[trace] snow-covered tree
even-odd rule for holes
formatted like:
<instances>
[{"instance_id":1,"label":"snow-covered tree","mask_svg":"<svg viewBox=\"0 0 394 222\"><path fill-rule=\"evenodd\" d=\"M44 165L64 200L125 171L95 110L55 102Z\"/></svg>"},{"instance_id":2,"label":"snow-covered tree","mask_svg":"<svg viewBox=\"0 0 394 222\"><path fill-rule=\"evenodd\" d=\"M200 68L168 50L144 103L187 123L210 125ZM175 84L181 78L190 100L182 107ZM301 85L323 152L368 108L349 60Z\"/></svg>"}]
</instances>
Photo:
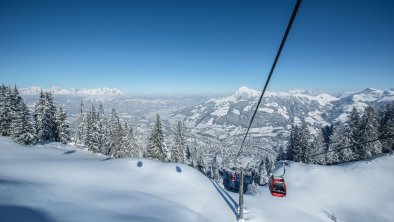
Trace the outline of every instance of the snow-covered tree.
<instances>
[{"instance_id":1,"label":"snow-covered tree","mask_svg":"<svg viewBox=\"0 0 394 222\"><path fill-rule=\"evenodd\" d=\"M369 141L378 139L378 136L379 122L377 114L374 109L370 106L368 106L365 110L360 125L360 135L362 139L363 137L363 141ZM378 154L382 152L382 145L379 140L377 141L361 144L360 157L364 159L364 158L368 158L374 155Z\"/></svg>"},{"instance_id":2,"label":"snow-covered tree","mask_svg":"<svg viewBox=\"0 0 394 222\"><path fill-rule=\"evenodd\" d=\"M138 146L138 144L135 137L134 138L134 133L132 127L129 127L127 123L126 122L123 128L123 134L120 145L120 149L115 152L113 156L116 158L135 157L140 157L140 150Z\"/></svg>"},{"instance_id":3,"label":"snow-covered tree","mask_svg":"<svg viewBox=\"0 0 394 222\"><path fill-rule=\"evenodd\" d=\"M379 131L379 135L380 141L382 145L382 152L389 152L394 149L394 136L393 138L394 132L394 102L392 102L388 104L387 103L381 114Z\"/></svg>"},{"instance_id":4,"label":"snow-covered tree","mask_svg":"<svg viewBox=\"0 0 394 222\"><path fill-rule=\"evenodd\" d=\"M12 118L11 101L11 97L12 93L10 87L6 87L2 84L1 91L1 95L0 93L1 98L0 102L1 102L2 107L0 115L0 123L1 135L4 136L10 136L12 132L11 133L12 125Z\"/></svg>"},{"instance_id":5,"label":"snow-covered tree","mask_svg":"<svg viewBox=\"0 0 394 222\"><path fill-rule=\"evenodd\" d=\"M290 135L290 139L288 143L288 159L293 161L302 162L307 162L307 158L309 154L309 141L310 134L308 129L305 123L303 123L301 127L296 126L298 125L293 125L291 131Z\"/></svg>"},{"instance_id":6,"label":"snow-covered tree","mask_svg":"<svg viewBox=\"0 0 394 222\"><path fill-rule=\"evenodd\" d=\"M164 135L161 121L160 116L157 112L156 119L156 120L150 135L148 139L148 143L147 148L145 152L144 157L158 160L163 161L163 162L167 160L168 154L168 153L164 139Z\"/></svg>"},{"instance_id":7,"label":"snow-covered tree","mask_svg":"<svg viewBox=\"0 0 394 222\"><path fill-rule=\"evenodd\" d=\"M263 159L260 163L258 171L259 171L258 173L259 181L259 185L264 185L268 183L269 176L267 170L266 166L267 166L265 162L267 160Z\"/></svg>"},{"instance_id":8,"label":"snow-covered tree","mask_svg":"<svg viewBox=\"0 0 394 222\"><path fill-rule=\"evenodd\" d=\"M58 136L58 142L60 142L63 144L67 144L70 140L70 132L69 125L70 125L67 119L67 115L64 110L62 106L60 106L56 115L56 120Z\"/></svg>"},{"instance_id":9,"label":"snow-covered tree","mask_svg":"<svg viewBox=\"0 0 394 222\"><path fill-rule=\"evenodd\" d=\"M22 100L18 115L15 116L13 127L14 125L12 137L14 141L18 143L27 145L32 144L36 141L35 130L34 131L32 120L28 108Z\"/></svg>"},{"instance_id":10,"label":"snow-covered tree","mask_svg":"<svg viewBox=\"0 0 394 222\"><path fill-rule=\"evenodd\" d=\"M86 127L86 123L84 107L83 101L81 101L80 106L79 112L79 116L77 120L77 130L75 136L75 144L78 146L83 146L85 141L86 131L85 133Z\"/></svg>"},{"instance_id":11,"label":"snow-covered tree","mask_svg":"<svg viewBox=\"0 0 394 222\"><path fill-rule=\"evenodd\" d=\"M326 164L326 158L325 158L327 150L326 145L324 141L323 134L321 133L319 133L315 139L313 141L311 145L312 149L311 149L312 151L309 158L310 162L315 164L324 165Z\"/></svg>"},{"instance_id":12,"label":"snow-covered tree","mask_svg":"<svg viewBox=\"0 0 394 222\"><path fill-rule=\"evenodd\" d=\"M39 141L56 141L58 136L55 117L56 111L56 107L55 107L52 95L50 92L42 92L41 90L39 100L36 104L34 116L36 133Z\"/></svg>"},{"instance_id":13,"label":"snow-covered tree","mask_svg":"<svg viewBox=\"0 0 394 222\"><path fill-rule=\"evenodd\" d=\"M352 133L352 131L347 123L342 125L339 125L335 127L334 131L331 137L330 151L331 152L327 153L326 159L327 163L331 164L335 164L341 162L346 162L355 159L355 156L351 149L351 146L354 145ZM347 147L349 148L344 148Z\"/></svg>"},{"instance_id":14,"label":"snow-covered tree","mask_svg":"<svg viewBox=\"0 0 394 222\"><path fill-rule=\"evenodd\" d=\"M109 153L108 146L109 133L108 132L108 123L103 106L102 102L99 106L98 113L98 130L99 148L100 152L106 155L110 154Z\"/></svg>"},{"instance_id":15,"label":"snow-covered tree","mask_svg":"<svg viewBox=\"0 0 394 222\"><path fill-rule=\"evenodd\" d=\"M179 120L176 124L176 126L174 138L174 145L172 146L171 153L171 162L180 163L186 163L186 158L185 153L186 147L186 143L185 128L182 122L180 121Z\"/></svg>"},{"instance_id":16,"label":"snow-covered tree","mask_svg":"<svg viewBox=\"0 0 394 222\"><path fill-rule=\"evenodd\" d=\"M197 153L196 168L196 169L203 173L204 174L206 174L208 170L207 164L205 159L204 158L203 153L199 152Z\"/></svg>"},{"instance_id":17,"label":"snow-covered tree","mask_svg":"<svg viewBox=\"0 0 394 222\"><path fill-rule=\"evenodd\" d=\"M113 154L119 150L121 145L121 143L120 145L123 135L123 130L118 116L117 111L114 107L111 112L111 116L109 130L109 136L107 145L109 154Z\"/></svg>"},{"instance_id":18,"label":"snow-covered tree","mask_svg":"<svg viewBox=\"0 0 394 222\"><path fill-rule=\"evenodd\" d=\"M86 114L87 121L86 130L85 145L89 150L95 153L99 153L100 151L100 142L98 130L98 116L95 108L92 104L91 110Z\"/></svg>"},{"instance_id":19,"label":"snow-covered tree","mask_svg":"<svg viewBox=\"0 0 394 222\"><path fill-rule=\"evenodd\" d=\"M359 159L361 158L360 155L362 147L359 145L355 145L362 141L361 139L360 132L360 116L356 108L354 106L353 108L349 118L348 124L352 131L352 133L351 133L353 138L352 141L354 141L356 143L351 149L355 156L355 159Z\"/></svg>"}]
</instances>

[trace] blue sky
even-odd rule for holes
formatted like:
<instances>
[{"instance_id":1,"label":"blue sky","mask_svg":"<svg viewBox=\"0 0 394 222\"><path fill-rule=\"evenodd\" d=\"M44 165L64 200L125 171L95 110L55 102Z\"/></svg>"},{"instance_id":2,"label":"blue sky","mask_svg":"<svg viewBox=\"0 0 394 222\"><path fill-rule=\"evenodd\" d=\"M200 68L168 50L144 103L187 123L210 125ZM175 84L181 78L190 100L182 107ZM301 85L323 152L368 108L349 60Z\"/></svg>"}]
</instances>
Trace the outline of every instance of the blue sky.
<instances>
[{"instance_id":1,"label":"blue sky","mask_svg":"<svg viewBox=\"0 0 394 222\"><path fill-rule=\"evenodd\" d=\"M165 1L159 0L129 1L77 0L33 1L0 0L0 82L23 87L34 85L44 87L59 86L65 88L116 87L129 94L175 94L230 93L242 85L256 89L262 89L295 2L288 0L251 1L231 0L221 1L209 0ZM328 92L355 91L368 87L384 89L394 87L394 1L386 0L375 1L371 0L356 1L350 0L304 0L268 90L310 89Z\"/></svg>"}]
</instances>

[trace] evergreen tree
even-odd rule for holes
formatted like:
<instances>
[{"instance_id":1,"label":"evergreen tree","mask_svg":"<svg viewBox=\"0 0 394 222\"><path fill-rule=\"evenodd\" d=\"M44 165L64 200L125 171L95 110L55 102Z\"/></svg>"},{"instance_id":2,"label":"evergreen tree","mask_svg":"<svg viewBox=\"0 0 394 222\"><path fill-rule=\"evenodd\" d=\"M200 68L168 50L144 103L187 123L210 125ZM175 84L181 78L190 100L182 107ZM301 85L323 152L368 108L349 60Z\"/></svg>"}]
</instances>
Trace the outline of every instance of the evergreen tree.
<instances>
[{"instance_id":1,"label":"evergreen tree","mask_svg":"<svg viewBox=\"0 0 394 222\"><path fill-rule=\"evenodd\" d=\"M11 133L12 125L12 113L11 106L12 108L11 101L12 93L10 87L6 87L2 86L4 95L3 98L3 102L2 100L3 106L2 111L0 119L1 127L1 135L4 136L10 136L12 132Z\"/></svg>"},{"instance_id":2,"label":"evergreen tree","mask_svg":"<svg viewBox=\"0 0 394 222\"><path fill-rule=\"evenodd\" d=\"M314 140L311 146L312 148L310 160L310 162L315 164L324 165L326 164L326 157L325 159L326 153L327 151L325 142L324 141L323 134L321 133L320 132Z\"/></svg>"},{"instance_id":3,"label":"evergreen tree","mask_svg":"<svg viewBox=\"0 0 394 222\"><path fill-rule=\"evenodd\" d=\"M70 140L70 132L69 125L70 125L67 119L67 115L64 110L62 106L61 105L56 115L56 120L58 136L58 142L60 142L63 144L67 144Z\"/></svg>"},{"instance_id":4,"label":"evergreen tree","mask_svg":"<svg viewBox=\"0 0 394 222\"><path fill-rule=\"evenodd\" d=\"M198 152L197 155L196 165L196 169L200 171L201 173L206 174L207 172L207 164L204 158L202 153Z\"/></svg>"},{"instance_id":5,"label":"evergreen tree","mask_svg":"<svg viewBox=\"0 0 394 222\"><path fill-rule=\"evenodd\" d=\"M349 127L351 128L352 132L352 141L353 141L357 144L361 142L360 129L360 117L358 112L356 108L354 106L350 115L349 121ZM356 160L361 158L360 155L362 147L359 145L354 145L351 149L354 154Z\"/></svg>"},{"instance_id":6,"label":"evergreen tree","mask_svg":"<svg viewBox=\"0 0 394 222\"><path fill-rule=\"evenodd\" d=\"M333 148L335 147L332 147L332 144L330 144L328 152L326 154L326 163L329 164L335 164L339 163L339 158L338 151Z\"/></svg>"},{"instance_id":7,"label":"evergreen tree","mask_svg":"<svg viewBox=\"0 0 394 222\"><path fill-rule=\"evenodd\" d=\"M333 125L327 125L321 129L323 138L324 145L325 143L326 150L328 150L329 145L331 141L330 140L331 135L333 134Z\"/></svg>"},{"instance_id":8,"label":"evergreen tree","mask_svg":"<svg viewBox=\"0 0 394 222\"><path fill-rule=\"evenodd\" d=\"M123 134L121 142L120 149L115 152L114 155L115 158L136 157L140 157L140 152L136 139L135 140L134 133L132 127L129 127L127 123L126 122L123 128Z\"/></svg>"},{"instance_id":9,"label":"evergreen tree","mask_svg":"<svg viewBox=\"0 0 394 222\"><path fill-rule=\"evenodd\" d=\"M363 116L361 120L361 126L360 135L363 140L366 141L374 140L378 138L378 133L379 123L377 115L374 109L370 106L368 106L365 110ZM360 155L361 158L368 158L374 155L378 154L382 152L382 145L379 141L375 141L373 142L372 142L361 144Z\"/></svg>"},{"instance_id":10,"label":"evergreen tree","mask_svg":"<svg viewBox=\"0 0 394 222\"><path fill-rule=\"evenodd\" d=\"M167 160L167 149L164 140L164 134L162 129L162 125L159 114L157 114L155 123L148 140L148 144L147 149L145 153L145 157L158 160L163 161L163 162Z\"/></svg>"},{"instance_id":11,"label":"evergreen tree","mask_svg":"<svg viewBox=\"0 0 394 222\"><path fill-rule=\"evenodd\" d=\"M13 133L12 137L15 142L22 144L28 145L32 144L36 141L35 130L34 130L29 110L25 104L22 100L18 115L16 116Z\"/></svg>"},{"instance_id":12,"label":"evergreen tree","mask_svg":"<svg viewBox=\"0 0 394 222\"><path fill-rule=\"evenodd\" d=\"M99 148L100 152L106 155L110 154L109 153L108 146L109 133L108 135L108 123L104 110L102 102L99 106L98 113L98 130L99 144Z\"/></svg>"},{"instance_id":13,"label":"evergreen tree","mask_svg":"<svg viewBox=\"0 0 394 222\"><path fill-rule=\"evenodd\" d=\"M391 102L385 106L385 108L381 114L379 131L379 135L380 141L382 145L382 152L389 152L394 149L394 136L393 138L394 132L394 102Z\"/></svg>"},{"instance_id":14,"label":"evergreen tree","mask_svg":"<svg viewBox=\"0 0 394 222\"><path fill-rule=\"evenodd\" d=\"M39 141L54 141L58 140L58 135L55 117L56 109L51 92L45 92L44 94L41 90L39 100L35 106L35 110L34 119L36 124L35 127L37 136Z\"/></svg>"},{"instance_id":15,"label":"evergreen tree","mask_svg":"<svg viewBox=\"0 0 394 222\"><path fill-rule=\"evenodd\" d=\"M5 118L4 114L6 106L6 87L2 84L0 87L0 135L3 135L3 133L5 126L4 127L5 122Z\"/></svg>"},{"instance_id":16,"label":"evergreen tree","mask_svg":"<svg viewBox=\"0 0 394 222\"><path fill-rule=\"evenodd\" d=\"M310 154L309 153L309 144L308 140L310 136L309 130L308 129L305 123L303 123L301 127L299 127L295 125L292 126L292 128L290 136L290 140L288 144L288 156L289 160L295 161L298 162L307 162L307 158Z\"/></svg>"},{"instance_id":17,"label":"evergreen tree","mask_svg":"<svg viewBox=\"0 0 394 222\"><path fill-rule=\"evenodd\" d=\"M212 162L212 166L211 168L212 170L211 175L212 179L213 179L219 183L221 178L219 173L220 167L218 160L218 154L215 154L214 158Z\"/></svg>"},{"instance_id":18,"label":"evergreen tree","mask_svg":"<svg viewBox=\"0 0 394 222\"><path fill-rule=\"evenodd\" d=\"M92 105L90 112L89 111L86 117L87 119L85 145L89 150L95 153L99 153L100 151L100 143L98 129L98 116L95 107Z\"/></svg>"},{"instance_id":19,"label":"evergreen tree","mask_svg":"<svg viewBox=\"0 0 394 222\"><path fill-rule=\"evenodd\" d=\"M185 148L186 150L186 140L184 126L181 121L178 121L176 125L175 133L174 138L174 145L172 146L171 153L171 162L180 163L186 163Z\"/></svg>"},{"instance_id":20,"label":"evergreen tree","mask_svg":"<svg viewBox=\"0 0 394 222\"><path fill-rule=\"evenodd\" d=\"M264 185L268 183L268 175L265 161L263 159L260 163L259 168L259 177L258 175L259 179L259 185Z\"/></svg>"},{"instance_id":21,"label":"evergreen tree","mask_svg":"<svg viewBox=\"0 0 394 222\"><path fill-rule=\"evenodd\" d=\"M107 147L108 147L108 154L112 155L113 154L117 152L120 149L122 136L123 135L122 128L116 109L113 108L111 114L110 124L109 131L109 135Z\"/></svg>"},{"instance_id":22,"label":"evergreen tree","mask_svg":"<svg viewBox=\"0 0 394 222\"><path fill-rule=\"evenodd\" d=\"M86 126L86 121L84 107L83 101L81 101L80 105L79 116L77 122L77 129L75 137L75 144L78 146L84 146L85 139L86 133L85 134Z\"/></svg>"},{"instance_id":23,"label":"evergreen tree","mask_svg":"<svg viewBox=\"0 0 394 222\"><path fill-rule=\"evenodd\" d=\"M353 140L352 131L347 123L343 125L338 125L335 129L333 134L331 137L331 141L330 148L331 152L327 154L327 163L333 164L341 162L347 162L351 160L355 159L354 153L352 152L351 148L354 144ZM348 148L342 149L345 147L350 147Z\"/></svg>"},{"instance_id":24,"label":"evergreen tree","mask_svg":"<svg viewBox=\"0 0 394 222\"><path fill-rule=\"evenodd\" d=\"M11 90L9 100L10 98L10 108L11 114L11 126L10 133L14 135L13 130L18 126L15 126L15 120L19 118L20 120L21 110L23 105L23 101L20 95L19 96L19 92L15 86L13 90Z\"/></svg>"}]
</instances>

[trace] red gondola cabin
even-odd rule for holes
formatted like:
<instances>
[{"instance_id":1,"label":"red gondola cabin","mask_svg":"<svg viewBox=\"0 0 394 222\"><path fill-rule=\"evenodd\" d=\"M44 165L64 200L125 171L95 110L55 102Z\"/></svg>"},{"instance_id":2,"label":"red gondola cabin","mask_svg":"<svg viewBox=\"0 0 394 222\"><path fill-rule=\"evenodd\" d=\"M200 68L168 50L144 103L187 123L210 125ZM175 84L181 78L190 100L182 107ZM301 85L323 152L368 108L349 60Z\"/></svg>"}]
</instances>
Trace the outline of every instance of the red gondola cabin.
<instances>
[{"instance_id":1,"label":"red gondola cabin","mask_svg":"<svg viewBox=\"0 0 394 222\"><path fill-rule=\"evenodd\" d=\"M268 183L269 185L269 189L271 193L272 196L281 197L285 197L286 195L287 188L286 187L285 181L283 177L277 177L271 176Z\"/></svg>"}]
</instances>

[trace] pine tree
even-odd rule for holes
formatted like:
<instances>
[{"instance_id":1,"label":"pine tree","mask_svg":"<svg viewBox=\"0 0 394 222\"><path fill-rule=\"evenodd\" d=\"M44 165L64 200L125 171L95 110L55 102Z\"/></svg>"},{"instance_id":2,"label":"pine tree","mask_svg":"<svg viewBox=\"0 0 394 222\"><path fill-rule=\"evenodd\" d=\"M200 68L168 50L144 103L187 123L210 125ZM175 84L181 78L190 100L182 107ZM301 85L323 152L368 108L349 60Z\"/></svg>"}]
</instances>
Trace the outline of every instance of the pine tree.
<instances>
[{"instance_id":1,"label":"pine tree","mask_svg":"<svg viewBox=\"0 0 394 222\"><path fill-rule=\"evenodd\" d=\"M0 135L3 135L3 133L5 126L4 127L5 121L4 114L6 106L6 87L2 84L0 87Z\"/></svg>"},{"instance_id":2,"label":"pine tree","mask_svg":"<svg viewBox=\"0 0 394 222\"><path fill-rule=\"evenodd\" d=\"M309 154L309 142L308 142L310 135L309 131L305 123L303 123L301 127L294 125L292 127L290 138L288 145L288 156L289 160L295 161L298 162L307 162L307 158Z\"/></svg>"},{"instance_id":3,"label":"pine tree","mask_svg":"<svg viewBox=\"0 0 394 222\"><path fill-rule=\"evenodd\" d=\"M356 108L354 106L353 108L348 122L350 127L352 131L352 141L353 141L357 144L361 142L360 129L360 116ZM362 147L359 145L355 145L351 148L353 153L354 153L355 159L359 159L361 158L360 155Z\"/></svg>"},{"instance_id":4,"label":"pine tree","mask_svg":"<svg viewBox=\"0 0 394 222\"><path fill-rule=\"evenodd\" d=\"M326 163L326 158L325 158L327 150L326 147L326 145L323 138L323 134L321 133L320 132L314 140L311 146L312 148L311 157L309 158L311 162L312 163L321 165L325 165Z\"/></svg>"},{"instance_id":5,"label":"pine tree","mask_svg":"<svg viewBox=\"0 0 394 222\"><path fill-rule=\"evenodd\" d=\"M108 142L106 146L108 147L108 154L112 155L113 154L117 152L120 148L123 130L117 113L116 109L113 108L111 114L110 124L109 129L109 135Z\"/></svg>"},{"instance_id":6,"label":"pine tree","mask_svg":"<svg viewBox=\"0 0 394 222\"><path fill-rule=\"evenodd\" d=\"M385 108L381 114L379 131L379 135L380 141L382 145L382 152L389 152L394 149L394 136L393 138L394 132L394 102L390 102L392 103L386 104Z\"/></svg>"},{"instance_id":7,"label":"pine tree","mask_svg":"<svg viewBox=\"0 0 394 222\"><path fill-rule=\"evenodd\" d=\"M212 171L211 175L214 180L219 182L221 178L219 173L220 167L218 159L218 154L215 154L214 158L212 162Z\"/></svg>"},{"instance_id":8,"label":"pine tree","mask_svg":"<svg viewBox=\"0 0 394 222\"><path fill-rule=\"evenodd\" d=\"M163 161L163 162L167 160L167 149L164 140L164 133L163 135L162 125L159 114L157 114L155 123L148 140L148 144L147 149L144 156L147 158L155 159L158 160Z\"/></svg>"},{"instance_id":9,"label":"pine tree","mask_svg":"<svg viewBox=\"0 0 394 222\"><path fill-rule=\"evenodd\" d=\"M29 110L25 104L22 99L21 104L21 106L16 117L12 137L15 142L22 144L28 145L32 144L36 141L35 130L34 130Z\"/></svg>"},{"instance_id":10,"label":"pine tree","mask_svg":"<svg viewBox=\"0 0 394 222\"><path fill-rule=\"evenodd\" d=\"M99 153L100 151L100 143L98 129L98 116L94 106L92 105L90 112L89 111L86 117L87 119L86 133L85 142L85 146L91 151L95 153Z\"/></svg>"},{"instance_id":11,"label":"pine tree","mask_svg":"<svg viewBox=\"0 0 394 222\"><path fill-rule=\"evenodd\" d=\"M57 132L55 116L56 110L51 92L45 92L45 93L41 91L39 100L35 106L35 110L34 119L36 124L35 127L37 136L39 141L54 141L58 140L58 132Z\"/></svg>"},{"instance_id":12,"label":"pine tree","mask_svg":"<svg viewBox=\"0 0 394 222\"><path fill-rule=\"evenodd\" d=\"M196 165L196 169L200 171L201 173L206 174L207 172L207 164L202 153L198 152L197 155Z\"/></svg>"},{"instance_id":13,"label":"pine tree","mask_svg":"<svg viewBox=\"0 0 394 222\"><path fill-rule=\"evenodd\" d=\"M60 142L63 144L67 144L70 140L70 132L69 125L70 125L67 119L67 115L64 110L62 106L61 105L56 115L56 120L58 136L58 142Z\"/></svg>"},{"instance_id":14,"label":"pine tree","mask_svg":"<svg viewBox=\"0 0 394 222\"><path fill-rule=\"evenodd\" d=\"M264 185L268 183L268 175L265 161L263 159L260 163L259 168L259 185Z\"/></svg>"},{"instance_id":15,"label":"pine tree","mask_svg":"<svg viewBox=\"0 0 394 222\"><path fill-rule=\"evenodd\" d=\"M341 162L347 162L355 159L355 156L351 148L354 144L352 132L352 130L347 123L342 125L338 125L335 129L333 135L331 136L331 140L330 149L332 152L327 155L327 162L331 164L333 164ZM343 148L345 147L350 147L348 148Z\"/></svg>"},{"instance_id":16,"label":"pine tree","mask_svg":"<svg viewBox=\"0 0 394 222\"><path fill-rule=\"evenodd\" d=\"M11 127L10 131L11 135L14 134L13 130L17 127L15 122L16 119L20 118L22 106L23 106L23 101L20 95L19 96L19 92L15 86L13 90L10 93L10 99L11 123Z\"/></svg>"},{"instance_id":17,"label":"pine tree","mask_svg":"<svg viewBox=\"0 0 394 222\"><path fill-rule=\"evenodd\" d=\"M75 136L75 144L78 146L84 146L85 139L86 133L85 134L86 126L86 121L84 107L83 101L81 101L80 105L79 116L77 122L77 130Z\"/></svg>"},{"instance_id":18,"label":"pine tree","mask_svg":"<svg viewBox=\"0 0 394 222\"><path fill-rule=\"evenodd\" d=\"M104 110L102 102L99 106L98 113L98 130L99 142L99 146L100 152L106 155L110 154L109 153L108 146L109 133L108 132L108 123Z\"/></svg>"},{"instance_id":19,"label":"pine tree","mask_svg":"<svg viewBox=\"0 0 394 222\"><path fill-rule=\"evenodd\" d=\"M181 121L178 121L176 125L175 133L174 138L174 145L172 146L171 153L171 162L180 163L186 163L185 148L186 150L186 140L184 126Z\"/></svg>"},{"instance_id":20,"label":"pine tree","mask_svg":"<svg viewBox=\"0 0 394 222\"><path fill-rule=\"evenodd\" d=\"M12 112L11 108L12 106L11 101L12 93L10 87L6 87L2 86L3 90L4 96L2 103L3 103L3 107L0 120L1 124L1 135L4 136L10 136L12 132L11 133L12 125Z\"/></svg>"},{"instance_id":21,"label":"pine tree","mask_svg":"<svg viewBox=\"0 0 394 222\"><path fill-rule=\"evenodd\" d=\"M298 126L294 124L291 129L290 134L289 140L287 146L287 156L288 160L292 161L296 161L295 158L297 152L298 154L298 150L295 149L299 148L297 146L297 142L299 139L299 128Z\"/></svg>"},{"instance_id":22,"label":"pine tree","mask_svg":"<svg viewBox=\"0 0 394 222\"><path fill-rule=\"evenodd\" d=\"M134 136L134 132L131 126L130 128L126 122L123 128L123 133L120 145L120 149L115 152L113 156L116 158L127 158L125 157L131 158L136 157L140 157L140 151L136 140Z\"/></svg>"},{"instance_id":23,"label":"pine tree","mask_svg":"<svg viewBox=\"0 0 394 222\"><path fill-rule=\"evenodd\" d=\"M361 126L360 135L364 140L365 141L376 140L378 137L378 133L379 123L377 115L375 111L372 107L368 106L365 110L363 116L361 120ZM378 154L382 152L382 145L379 141L376 141L367 143L361 145L360 156L362 158L368 158L374 155Z\"/></svg>"}]
</instances>

